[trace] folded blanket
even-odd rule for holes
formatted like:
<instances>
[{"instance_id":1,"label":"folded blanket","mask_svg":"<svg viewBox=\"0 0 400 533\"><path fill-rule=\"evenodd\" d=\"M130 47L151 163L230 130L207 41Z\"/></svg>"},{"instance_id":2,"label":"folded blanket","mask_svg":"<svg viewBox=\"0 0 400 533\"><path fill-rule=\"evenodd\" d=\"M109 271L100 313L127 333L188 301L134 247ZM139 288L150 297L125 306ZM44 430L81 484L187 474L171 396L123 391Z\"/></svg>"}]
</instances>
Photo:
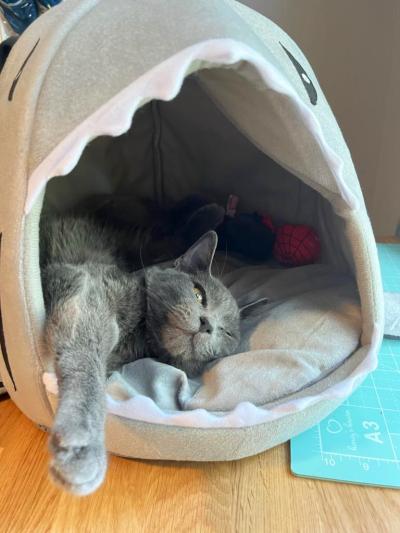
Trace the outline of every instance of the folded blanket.
<instances>
[{"instance_id":1,"label":"folded blanket","mask_svg":"<svg viewBox=\"0 0 400 533\"><path fill-rule=\"evenodd\" d=\"M224 275L223 280L231 290L241 306L265 297L267 302L256 306L242 321L242 338L238 353L212 363L199 379L188 379L184 372L171 366L149 359L142 359L126 365L109 378L108 392L114 400L123 401L141 395L149 397L164 411L189 410L201 408L213 411L226 411L245 401L260 405L267 404L308 386L330 372L343 362L358 347L361 329L360 306L355 282L324 265L313 265L291 269L275 269L264 265L239 268Z\"/></svg>"}]
</instances>

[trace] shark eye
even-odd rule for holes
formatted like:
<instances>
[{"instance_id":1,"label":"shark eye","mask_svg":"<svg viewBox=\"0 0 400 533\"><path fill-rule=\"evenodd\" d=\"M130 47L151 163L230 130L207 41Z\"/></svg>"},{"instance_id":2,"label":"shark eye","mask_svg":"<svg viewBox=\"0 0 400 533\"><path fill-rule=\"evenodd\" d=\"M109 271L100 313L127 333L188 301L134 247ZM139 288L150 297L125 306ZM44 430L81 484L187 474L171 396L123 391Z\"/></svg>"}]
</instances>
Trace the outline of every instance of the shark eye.
<instances>
[{"instance_id":1,"label":"shark eye","mask_svg":"<svg viewBox=\"0 0 400 533\"><path fill-rule=\"evenodd\" d=\"M280 43L282 47L291 61L298 73L306 91L312 105L316 105L318 100L317 92L310 78L302 66L288 49L281 43Z\"/></svg>"}]
</instances>

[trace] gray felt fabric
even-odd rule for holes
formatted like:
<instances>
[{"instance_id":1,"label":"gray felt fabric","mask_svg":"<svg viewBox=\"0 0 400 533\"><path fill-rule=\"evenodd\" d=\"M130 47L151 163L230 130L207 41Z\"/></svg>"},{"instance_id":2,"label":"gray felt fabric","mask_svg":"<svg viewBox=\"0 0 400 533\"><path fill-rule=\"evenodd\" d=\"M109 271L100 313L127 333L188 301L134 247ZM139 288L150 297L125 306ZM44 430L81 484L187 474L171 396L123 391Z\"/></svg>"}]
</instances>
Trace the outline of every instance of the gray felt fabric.
<instances>
[{"instance_id":1,"label":"gray felt fabric","mask_svg":"<svg viewBox=\"0 0 400 533\"><path fill-rule=\"evenodd\" d=\"M150 397L162 410L187 410L202 408L213 411L227 411L235 408L240 402L247 401L261 406L299 390L326 375L356 350L359 343L361 328L360 306L355 283L349 278L338 274L326 265L312 265L293 269L279 269L266 266L254 266L235 269L222 277L242 306L265 297L269 301L258 305L242 320L242 338L238 353L210 365L201 378L189 380L184 372L173 367L150 359L142 359L126 365L120 372L114 372L109 381L108 392L114 399L124 401L139 394Z\"/></svg>"},{"instance_id":2,"label":"gray felt fabric","mask_svg":"<svg viewBox=\"0 0 400 533\"><path fill-rule=\"evenodd\" d=\"M234 190L231 183L245 183L248 188L241 197L241 206L258 210L256 199L282 210L282 218L287 219L286 210L300 217L307 211L307 221L321 231L332 252L328 262L336 266L347 263L356 276L362 309L361 347L330 373L326 369L342 356L331 349L321 358L321 379L293 394L293 399L305 400L290 416L283 408L277 420L244 428L208 429L141 422L111 415L108 419L107 449L122 455L155 459L198 460L233 459L256 453L284 441L314 424L338 405L374 367L383 324L382 290L374 238L350 155L337 124L309 63L292 40L271 22L233 0L120 0L68 0L38 19L19 39L0 77L0 136L2 143L0 213L0 230L3 234L1 256L1 301L4 332L12 376L0 356L0 371L11 397L23 412L38 424L51 425L52 411L42 380L47 353L42 343L44 308L40 281L38 227L40 204L26 217L24 209L30 175L64 137L115 94L165 59L193 44L209 39L232 39L245 44L278 69L313 115L330 149L335 155L333 168L322 167L319 146L305 144L304 116L297 114L291 100L260 84L250 83L243 98L243 83L233 74L225 85L222 69L202 78L202 83L227 114L261 151L275 139L266 133L283 132L278 152L269 154L278 165L292 158L294 145L304 168L287 168L306 183L312 177L311 187L326 196L306 206L300 181L282 177L282 172L272 175L270 171L255 175L251 186L247 174L240 171L237 178L227 176L228 189L219 174L213 174L213 191L224 197ZM214 380L190 384L187 402L203 401L203 392L211 391L210 383L217 384L208 401L222 402L218 389L217 363L208 373ZM301 63L318 92L318 105L312 106L299 76L282 45ZM214 141L208 151L231 156L238 152L222 131L222 149ZM288 318L300 315L293 301L307 289L287 296ZM358 200L352 208L347 207L338 177ZM280 310L280 295L270 304L269 330L278 325L270 319ZM9 90L24 63L12 103L8 101ZM227 91L235 86L236 97L222 98L221 82ZM310 283L315 281L315 290L333 289L333 285L318 285L310 269ZM243 168L248 170L254 156L243 158ZM308 338L304 330L302 338L309 348L316 334ZM161 387L157 402L168 400ZM349 319L347 313L339 313L335 320ZM347 261L333 262L339 252ZM187 139L193 134L184 134L183 145L187 150ZM226 365L240 356L233 356L223 361ZM194 183L188 180L181 183L193 189ZM279 401L284 408L291 396ZM35 51L26 64L26 59L35 45ZM134 119L134 128L138 126L139 113ZM266 175L272 185L265 188ZM327 344L337 339L324 337ZM287 201L301 196L301 202ZM313 379L311 370L304 379ZM269 349L283 349L289 354L287 346ZM208 159L201 168L209 169ZM195 140L193 146L205 146ZM200 174L197 185L205 178ZM178 126L175 118L170 126ZM293 320L289 319L285 334ZM280 162L277 155L285 155ZM252 339L256 346L259 338Z\"/></svg>"},{"instance_id":3,"label":"gray felt fabric","mask_svg":"<svg viewBox=\"0 0 400 533\"><path fill-rule=\"evenodd\" d=\"M400 339L400 293L384 293L385 317L384 335L388 337Z\"/></svg>"}]
</instances>

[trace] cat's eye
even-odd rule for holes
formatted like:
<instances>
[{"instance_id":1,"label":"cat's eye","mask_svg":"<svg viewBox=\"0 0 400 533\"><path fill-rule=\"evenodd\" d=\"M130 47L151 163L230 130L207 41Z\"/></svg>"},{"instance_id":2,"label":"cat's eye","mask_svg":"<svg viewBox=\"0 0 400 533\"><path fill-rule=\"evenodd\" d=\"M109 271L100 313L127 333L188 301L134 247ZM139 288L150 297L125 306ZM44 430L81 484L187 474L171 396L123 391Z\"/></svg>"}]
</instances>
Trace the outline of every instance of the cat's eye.
<instances>
[{"instance_id":1,"label":"cat's eye","mask_svg":"<svg viewBox=\"0 0 400 533\"><path fill-rule=\"evenodd\" d=\"M222 327L217 328L222 332L228 337L231 338L235 338L235 337L232 333L228 331L224 328Z\"/></svg>"},{"instance_id":2,"label":"cat's eye","mask_svg":"<svg viewBox=\"0 0 400 533\"><path fill-rule=\"evenodd\" d=\"M195 296L199 303L203 304L203 301L204 299L202 291L196 286L194 288L193 286L193 291L195 295Z\"/></svg>"},{"instance_id":3,"label":"cat's eye","mask_svg":"<svg viewBox=\"0 0 400 533\"><path fill-rule=\"evenodd\" d=\"M196 298L199 303L204 307L206 307L207 303L206 298L206 294L204 289L200 284L196 283L195 283L193 287L193 291Z\"/></svg>"}]
</instances>

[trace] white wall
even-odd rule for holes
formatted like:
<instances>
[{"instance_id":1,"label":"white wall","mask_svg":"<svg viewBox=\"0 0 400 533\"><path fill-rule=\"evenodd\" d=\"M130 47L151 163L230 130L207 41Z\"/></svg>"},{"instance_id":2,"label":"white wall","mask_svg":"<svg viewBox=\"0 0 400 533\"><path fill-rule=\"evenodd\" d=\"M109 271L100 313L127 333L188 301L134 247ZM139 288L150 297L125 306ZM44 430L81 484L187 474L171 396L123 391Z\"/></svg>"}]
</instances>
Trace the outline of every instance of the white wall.
<instances>
[{"instance_id":1,"label":"white wall","mask_svg":"<svg viewBox=\"0 0 400 533\"><path fill-rule=\"evenodd\" d=\"M241 0L244 4L256 9L273 20L292 36L306 54L316 73L346 138L353 156L375 232L377 236L392 235L400 221L400 0Z\"/></svg>"}]
</instances>

